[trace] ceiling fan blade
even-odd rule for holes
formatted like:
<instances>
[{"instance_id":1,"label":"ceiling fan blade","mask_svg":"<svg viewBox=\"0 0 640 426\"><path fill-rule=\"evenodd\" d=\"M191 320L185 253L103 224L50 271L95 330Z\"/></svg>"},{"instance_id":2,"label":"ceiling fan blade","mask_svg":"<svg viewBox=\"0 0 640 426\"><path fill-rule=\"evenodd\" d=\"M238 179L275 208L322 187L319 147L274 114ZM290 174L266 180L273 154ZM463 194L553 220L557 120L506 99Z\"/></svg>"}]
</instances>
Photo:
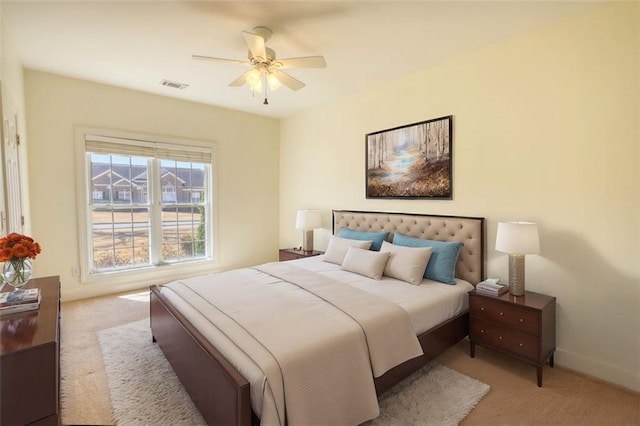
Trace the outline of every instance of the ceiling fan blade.
<instances>
[{"instance_id":1,"label":"ceiling fan blade","mask_svg":"<svg viewBox=\"0 0 640 426\"><path fill-rule=\"evenodd\" d=\"M237 64L250 66L251 64L247 61L238 60L222 58L213 57L197 55L192 55L192 59L197 60L202 60L213 61L224 62L233 63Z\"/></svg>"},{"instance_id":2,"label":"ceiling fan blade","mask_svg":"<svg viewBox=\"0 0 640 426\"><path fill-rule=\"evenodd\" d=\"M245 84L248 74L253 70L249 70L241 75L230 83L229 86L234 87L239 87Z\"/></svg>"},{"instance_id":3,"label":"ceiling fan blade","mask_svg":"<svg viewBox=\"0 0 640 426\"><path fill-rule=\"evenodd\" d=\"M265 60L267 56L266 54L265 41L262 36L245 31L243 31L243 35L248 46L253 56L257 58L261 58Z\"/></svg>"},{"instance_id":4,"label":"ceiling fan blade","mask_svg":"<svg viewBox=\"0 0 640 426\"><path fill-rule=\"evenodd\" d=\"M296 91L305 87L305 84L286 73L277 69L273 69L272 72L277 79L283 84L293 90Z\"/></svg>"},{"instance_id":5,"label":"ceiling fan blade","mask_svg":"<svg viewBox=\"0 0 640 426\"><path fill-rule=\"evenodd\" d=\"M284 69L289 68L326 68L326 62L323 56L311 56L309 57L299 57L295 58L279 59L277 62L281 63L280 68Z\"/></svg>"}]
</instances>

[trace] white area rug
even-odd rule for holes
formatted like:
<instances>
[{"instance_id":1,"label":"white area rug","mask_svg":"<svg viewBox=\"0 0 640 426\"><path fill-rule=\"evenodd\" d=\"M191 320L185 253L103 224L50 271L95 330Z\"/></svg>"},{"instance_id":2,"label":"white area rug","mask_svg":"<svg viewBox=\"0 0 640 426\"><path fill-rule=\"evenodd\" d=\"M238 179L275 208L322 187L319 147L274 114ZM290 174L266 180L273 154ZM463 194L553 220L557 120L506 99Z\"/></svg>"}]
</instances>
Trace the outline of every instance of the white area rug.
<instances>
[{"instance_id":1,"label":"white area rug","mask_svg":"<svg viewBox=\"0 0 640 426\"><path fill-rule=\"evenodd\" d=\"M176 376L158 346L152 342L148 319L101 331L99 335L115 417L118 425L201 425L205 423ZM428 365L383 395L380 401L381 415L367 424L372 425L457 425L475 406L489 390L488 385L433 362Z\"/></svg>"}]
</instances>

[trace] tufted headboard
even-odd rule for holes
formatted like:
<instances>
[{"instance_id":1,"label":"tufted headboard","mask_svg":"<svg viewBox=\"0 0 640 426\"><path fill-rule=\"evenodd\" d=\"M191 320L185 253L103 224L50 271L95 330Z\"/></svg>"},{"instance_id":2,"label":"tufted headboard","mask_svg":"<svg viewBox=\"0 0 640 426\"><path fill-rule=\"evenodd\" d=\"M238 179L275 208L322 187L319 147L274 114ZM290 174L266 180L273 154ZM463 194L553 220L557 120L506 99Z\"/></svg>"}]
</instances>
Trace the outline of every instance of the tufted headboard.
<instances>
[{"instance_id":1,"label":"tufted headboard","mask_svg":"<svg viewBox=\"0 0 640 426\"><path fill-rule=\"evenodd\" d=\"M353 230L367 232L390 232L389 241L392 242L394 232L413 237L441 241L458 241L463 243L456 266L456 277L467 281L474 285L483 280L485 276L485 219L477 217L447 216L427 215L404 213L370 212L333 210L333 235L337 234L341 228L345 227Z\"/></svg>"}]
</instances>

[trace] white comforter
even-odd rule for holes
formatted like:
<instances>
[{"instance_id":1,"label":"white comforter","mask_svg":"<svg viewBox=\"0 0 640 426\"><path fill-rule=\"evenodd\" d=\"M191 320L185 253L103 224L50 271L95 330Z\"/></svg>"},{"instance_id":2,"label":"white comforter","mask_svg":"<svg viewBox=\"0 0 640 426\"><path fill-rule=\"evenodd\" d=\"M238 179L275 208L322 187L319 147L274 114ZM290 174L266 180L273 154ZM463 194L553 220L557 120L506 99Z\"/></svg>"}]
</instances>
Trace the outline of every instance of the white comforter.
<instances>
[{"instance_id":1,"label":"white comforter","mask_svg":"<svg viewBox=\"0 0 640 426\"><path fill-rule=\"evenodd\" d=\"M305 269L316 272L333 279L386 299L399 305L409 314L416 334L419 335L468 310L468 292L474 289L473 285L466 281L456 278L456 285L450 285L426 279L419 285L410 284L384 275L381 281L343 270L339 265L323 261L324 256L320 255L287 262Z\"/></svg>"},{"instance_id":2,"label":"white comforter","mask_svg":"<svg viewBox=\"0 0 640 426\"><path fill-rule=\"evenodd\" d=\"M386 300L286 263L273 263L250 269L243 269L174 282L164 287L163 292L222 352L251 383L253 409L264 424L358 424L376 417L379 413L373 379L399 363L420 355L422 351L405 310Z\"/></svg>"}]
</instances>

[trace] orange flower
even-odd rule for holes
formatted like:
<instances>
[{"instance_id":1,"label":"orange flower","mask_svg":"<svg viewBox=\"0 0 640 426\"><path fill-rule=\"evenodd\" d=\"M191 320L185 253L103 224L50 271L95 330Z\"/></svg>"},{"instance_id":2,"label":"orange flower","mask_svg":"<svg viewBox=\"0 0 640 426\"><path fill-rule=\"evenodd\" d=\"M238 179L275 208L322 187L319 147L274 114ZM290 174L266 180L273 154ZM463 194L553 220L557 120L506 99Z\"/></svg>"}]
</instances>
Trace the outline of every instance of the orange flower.
<instances>
[{"instance_id":1,"label":"orange flower","mask_svg":"<svg viewBox=\"0 0 640 426\"><path fill-rule=\"evenodd\" d=\"M2 247L4 248L0 249L0 262L4 262L12 258L12 249L8 247Z\"/></svg>"},{"instance_id":2,"label":"orange flower","mask_svg":"<svg viewBox=\"0 0 640 426\"><path fill-rule=\"evenodd\" d=\"M13 246L12 251L13 257L20 258L29 257L31 253L30 252L29 248L28 248L24 245L20 243L18 243Z\"/></svg>"},{"instance_id":3,"label":"orange flower","mask_svg":"<svg viewBox=\"0 0 640 426\"><path fill-rule=\"evenodd\" d=\"M19 259L28 258L35 259L37 255L41 252L41 247L32 237L16 233L12 233L0 239L0 262L4 262Z\"/></svg>"},{"instance_id":4,"label":"orange flower","mask_svg":"<svg viewBox=\"0 0 640 426\"><path fill-rule=\"evenodd\" d=\"M14 233L10 233L6 238L11 242L16 242L24 238L25 236L20 234Z\"/></svg>"}]
</instances>

